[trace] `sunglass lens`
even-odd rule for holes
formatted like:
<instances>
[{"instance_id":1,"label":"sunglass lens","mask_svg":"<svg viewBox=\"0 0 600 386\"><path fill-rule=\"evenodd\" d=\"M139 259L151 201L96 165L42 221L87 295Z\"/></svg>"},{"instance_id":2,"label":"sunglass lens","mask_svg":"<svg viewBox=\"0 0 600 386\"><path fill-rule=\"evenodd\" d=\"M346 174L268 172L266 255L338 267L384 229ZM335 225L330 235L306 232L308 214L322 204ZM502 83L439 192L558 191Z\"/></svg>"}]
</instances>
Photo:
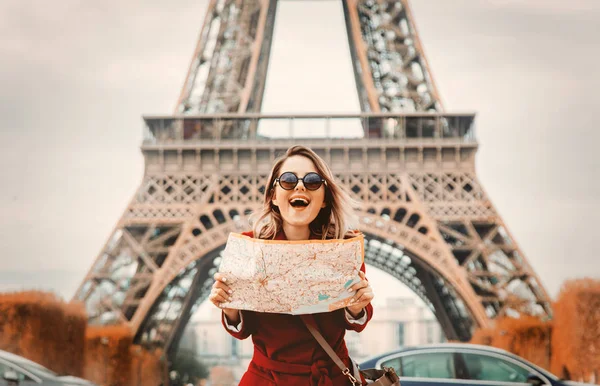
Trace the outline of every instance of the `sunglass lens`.
<instances>
[{"instance_id":1,"label":"sunglass lens","mask_svg":"<svg viewBox=\"0 0 600 386\"><path fill-rule=\"evenodd\" d=\"M321 186L322 182L322 177L315 173L309 173L304 177L303 181L306 188L310 190L316 190Z\"/></svg>"},{"instance_id":2,"label":"sunglass lens","mask_svg":"<svg viewBox=\"0 0 600 386\"><path fill-rule=\"evenodd\" d=\"M283 173L280 177L280 184L282 188L288 190L293 189L296 185L298 181L297 176L292 173L286 172L287 173Z\"/></svg>"}]
</instances>

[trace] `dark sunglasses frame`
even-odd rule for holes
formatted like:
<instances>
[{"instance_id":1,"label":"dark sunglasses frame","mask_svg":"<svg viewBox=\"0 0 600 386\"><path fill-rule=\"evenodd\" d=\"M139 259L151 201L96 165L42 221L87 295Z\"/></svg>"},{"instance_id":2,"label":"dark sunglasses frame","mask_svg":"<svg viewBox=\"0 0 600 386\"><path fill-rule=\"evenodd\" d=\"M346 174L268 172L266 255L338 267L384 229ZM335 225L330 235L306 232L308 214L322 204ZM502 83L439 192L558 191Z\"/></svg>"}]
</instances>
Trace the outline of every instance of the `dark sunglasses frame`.
<instances>
[{"instance_id":1,"label":"dark sunglasses frame","mask_svg":"<svg viewBox=\"0 0 600 386\"><path fill-rule=\"evenodd\" d=\"M302 181L304 186L307 190L314 191L318 190L324 183L326 187L327 185L327 181L321 176L318 173L312 172L307 173L304 177L300 178L295 173L291 172L284 172L279 177L274 180L273 186L278 183L281 188L285 190L290 190L294 189L297 185L299 181ZM294 186L290 188L286 188L281 184L280 180L282 176L287 175L285 174L290 174L294 176L296 179ZM320 177L319 186L313 189L309 188L305 183L304 179L310 175L315 175L319 177L319 179Z\"/></svg>"}]
</instances>

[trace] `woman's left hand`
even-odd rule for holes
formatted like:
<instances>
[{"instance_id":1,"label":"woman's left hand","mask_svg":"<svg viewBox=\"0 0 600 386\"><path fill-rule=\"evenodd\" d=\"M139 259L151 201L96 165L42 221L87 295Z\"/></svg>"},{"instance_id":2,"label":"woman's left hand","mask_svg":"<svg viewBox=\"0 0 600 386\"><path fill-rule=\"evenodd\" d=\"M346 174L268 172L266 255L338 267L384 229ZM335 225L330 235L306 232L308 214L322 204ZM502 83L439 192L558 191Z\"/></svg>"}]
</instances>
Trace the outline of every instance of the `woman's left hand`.
<instances>
[{"instance_id":1,"label":"woman's left hand","mask_svg":"<svg viewBox=\"0 0 600 386\"><path fill-rule=\"evenodd\" d=\"M349 288L350 291L356 291L356 292L350 301L350 305L347 308L350 314L355 318L359 316L364 308L366 306L371 302L374 297L373 291L366 277L365 273L359 270L359 276L361 280L350 287Z\"/></svg>"}]
</instances>

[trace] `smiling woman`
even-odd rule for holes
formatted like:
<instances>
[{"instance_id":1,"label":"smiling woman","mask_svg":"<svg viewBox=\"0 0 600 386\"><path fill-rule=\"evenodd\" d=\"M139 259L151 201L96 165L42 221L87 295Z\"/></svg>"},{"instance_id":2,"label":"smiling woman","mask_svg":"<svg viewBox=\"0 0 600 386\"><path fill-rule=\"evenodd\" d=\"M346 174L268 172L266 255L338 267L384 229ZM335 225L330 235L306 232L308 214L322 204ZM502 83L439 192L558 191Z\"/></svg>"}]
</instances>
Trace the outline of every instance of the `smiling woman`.
<instances>
[{"instance_id":1,"label":"smiling woman","mask_svg":"<svg viewBox=\"0 0 600 386\"><path fill-rule=\"evenodd\" d=\"M223 308L222 322L227 332L237 339L244 339L252 335L254 346L254 356L239 385L324 385L335 386L350 385L350 378L346 370L353 368L344 339L346 329L361 332L374 314L371 301L375 295L365 276L365 266L363 262L358 275L360 279L347 290L354 293L348 307L333 311L302 315L269 313ZM322 240L352 238L361 235L356 230L356 217L352 208L358 205L342 187L337 185L329 166L311 149L301 146L293 146L281 157L275 161L267 181L262 209L252 216L253 230L242 234L259 239L278 240ZM211 302L220 308L224 303L234 301L236 296L234 282L224 274L217 273L210 297ZM308 328L313 328L320 332L343 363L344 373L322 348Z\"/></svg>"}]
</instances>

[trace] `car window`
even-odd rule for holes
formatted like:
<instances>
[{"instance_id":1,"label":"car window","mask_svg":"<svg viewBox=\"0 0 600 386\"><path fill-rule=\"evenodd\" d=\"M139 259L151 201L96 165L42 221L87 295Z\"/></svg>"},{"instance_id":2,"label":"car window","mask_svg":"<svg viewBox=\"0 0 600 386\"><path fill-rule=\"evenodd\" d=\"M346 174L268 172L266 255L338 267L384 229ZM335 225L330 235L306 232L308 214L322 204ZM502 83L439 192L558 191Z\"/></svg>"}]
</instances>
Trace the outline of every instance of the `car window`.
<instances>
[{"instance_id":1,"label":"car window","mask_svg":"<svg viewBox=\"0 0 600 386\"><path fill-rule=\"evenodd\" d=\"M400 362L401 358L400 357L396 357L391 359L390 359L383 362L381 364L382 367L390 367L394 369L398 375L402 375L401 370Z\"/></svg>"},{"instance_id":2,"label":"car window","mask_svg":"<svg viewBox=\"0 0 600 386\"><path fill-rule=\"evenodd\" d=\"M519 365L500 358L484 355L468 353L461 353L462 357L467 370L467 375L468 379L477 380L511 382L519 382L526 383L530 370Z\"/></svg>"},{"instance_id":3,"label":"car window","mask_svg":"<svg viewBox=\"0 0 600 386\"><path fill-rule=\"evenodd\" d=\"M15 371L17 375L19 381L31 380L32 379L21 372L2 362L0 362L0 379L1 381L6 371Z\"/></svg>"},{"instance_id":4,"label":"car window","mask_svg":"<svg viewBox=\"0 0 600 386\"><path fill-rule=\"evenodd\" d=\"M454 366L454 362L452 353L437 352L439 353L421 353L394 358L382 363L382 366L389 367L393 367L400 376L409 377L438 378L450 379L455 377Z\"/></svg>"}]
</instances>

